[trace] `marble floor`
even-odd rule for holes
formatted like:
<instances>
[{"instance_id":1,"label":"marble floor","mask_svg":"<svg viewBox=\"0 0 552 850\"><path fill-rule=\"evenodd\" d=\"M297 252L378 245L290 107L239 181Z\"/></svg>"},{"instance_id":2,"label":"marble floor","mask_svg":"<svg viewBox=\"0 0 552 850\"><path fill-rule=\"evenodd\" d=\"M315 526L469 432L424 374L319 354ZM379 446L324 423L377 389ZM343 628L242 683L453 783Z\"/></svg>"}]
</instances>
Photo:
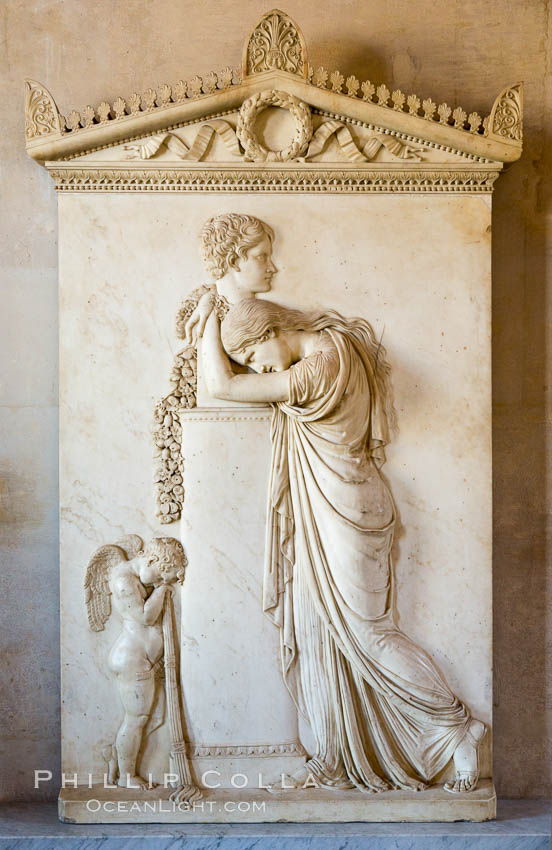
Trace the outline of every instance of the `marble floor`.
<instances>
[{"instance_id":1,"label":"marble floor","mask_svg":"<svg viewBox=\"0 0 552 850\"><path fill-rule=\"evenodd\" d=\"M58 823L56 804L13 804L0 806L0 850L93 850L100 847L105 850L254 850L354 850L488 850L548 850L551 846L551 802L544 800L501 800L499 804L497 820L485 823L419 824L412 823L374 824L327 824L165 825L146 824L134 825L73 825Z\"/></svg>"}]
</instances>

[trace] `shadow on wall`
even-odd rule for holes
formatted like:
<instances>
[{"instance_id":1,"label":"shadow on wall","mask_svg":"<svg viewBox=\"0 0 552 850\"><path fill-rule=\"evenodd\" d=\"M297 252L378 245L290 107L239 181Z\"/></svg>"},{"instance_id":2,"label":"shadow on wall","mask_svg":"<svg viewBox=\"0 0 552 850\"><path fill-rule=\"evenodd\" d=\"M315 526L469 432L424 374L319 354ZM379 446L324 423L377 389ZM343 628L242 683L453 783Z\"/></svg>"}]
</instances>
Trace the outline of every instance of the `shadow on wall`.
<instances>
[{"instance_id":1,"label":"shadow on wall","mask_svg":"<svg viewBox=\"0 0 552 850\"><path fill-rule=\"evenodd\" d=\"M494 685L494 750L496 793L513 797L536 796L536 788L546 797L552 777L552 753L546 752L547 730L546 624L547 609L547 482L546 311L546 215L550 208L552 168L545 140L526 127L523 158L497 181L493 202L493 329L494 619L495 674ZM531 770L525 771L522 754Z\"/></svg>"}]
</instances>

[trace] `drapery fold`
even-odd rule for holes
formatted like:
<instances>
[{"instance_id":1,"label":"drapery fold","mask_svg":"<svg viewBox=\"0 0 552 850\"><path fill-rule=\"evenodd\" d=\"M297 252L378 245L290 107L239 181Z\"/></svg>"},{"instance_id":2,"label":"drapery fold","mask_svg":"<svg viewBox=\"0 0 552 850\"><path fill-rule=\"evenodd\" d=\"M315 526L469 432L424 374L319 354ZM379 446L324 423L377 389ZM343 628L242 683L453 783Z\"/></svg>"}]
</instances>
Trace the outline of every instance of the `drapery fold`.
<instances>
[{"instance_id":1,"label":"drapery fold","mask_svg":"<svg viewBox=\"0 0 552 850\"><path fill-rule=\"evenodd\" d=\"M449 688L428 655L399 630L393 620L391 550L396 516L391 496L379 473L389 437L386 408L368 331L362 320L346 321L329 313L322 349L290 368L290 402L275 405L271 430L272 453L263 602L264 611L280 630L283 675L294 701L313 729L317 748L308 766L321 784L331 787L357 787L363 790L382 790L382 776L395 788L420 788L444 767L467 732L470 713Z\"/></svg>"}]
</instances>

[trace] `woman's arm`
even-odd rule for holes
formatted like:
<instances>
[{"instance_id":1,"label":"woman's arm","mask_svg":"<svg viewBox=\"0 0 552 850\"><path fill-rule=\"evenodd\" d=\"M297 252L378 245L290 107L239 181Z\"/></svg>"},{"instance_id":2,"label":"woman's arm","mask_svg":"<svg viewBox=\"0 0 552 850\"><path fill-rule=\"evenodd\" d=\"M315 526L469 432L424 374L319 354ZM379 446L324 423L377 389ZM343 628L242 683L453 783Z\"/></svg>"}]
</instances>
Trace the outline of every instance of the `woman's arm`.
<instances>
[{"instance_id":1,"label":"woman's arm","mask_svg":"<svg viewBox=\"0 0 552 850\"><path fill-rule=\"evenodd\" d=\"M228 357L223 349L220 337L220 323L213 311L208 319L203 337L203 344L202 349L207 387L210 394L219 399L243 402L251 402L255 403L289 401L289 371L260 374L234 374Z\"/></svg>"}]
</instances>

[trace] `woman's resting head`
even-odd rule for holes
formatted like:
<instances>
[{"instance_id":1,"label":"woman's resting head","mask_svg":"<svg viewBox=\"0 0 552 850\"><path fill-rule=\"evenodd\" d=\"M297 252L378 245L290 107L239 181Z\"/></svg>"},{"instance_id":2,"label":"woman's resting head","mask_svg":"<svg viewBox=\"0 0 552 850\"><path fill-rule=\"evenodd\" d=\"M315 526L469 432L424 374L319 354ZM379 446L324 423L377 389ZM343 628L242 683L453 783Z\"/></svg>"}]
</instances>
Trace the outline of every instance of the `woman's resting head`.
<instances>
[{"instance_id":1,"label":"woman's resting head","mask_svg":"<svg viewBox=\"0 0 552 850\"><path fill-rule=\"evenodd\" d=\"M298 359L295 341L299 333L311 330L311 316L301 311L287 308L272 302L255 299L246 299L231 307L221 327L221 335L223 346L231 358L243 365L249 365L257 372L280 371L286 370Z\"/></svg>"}]
</instances>

